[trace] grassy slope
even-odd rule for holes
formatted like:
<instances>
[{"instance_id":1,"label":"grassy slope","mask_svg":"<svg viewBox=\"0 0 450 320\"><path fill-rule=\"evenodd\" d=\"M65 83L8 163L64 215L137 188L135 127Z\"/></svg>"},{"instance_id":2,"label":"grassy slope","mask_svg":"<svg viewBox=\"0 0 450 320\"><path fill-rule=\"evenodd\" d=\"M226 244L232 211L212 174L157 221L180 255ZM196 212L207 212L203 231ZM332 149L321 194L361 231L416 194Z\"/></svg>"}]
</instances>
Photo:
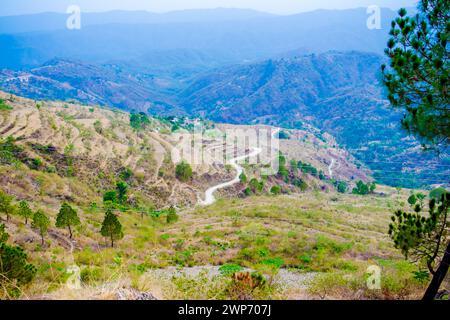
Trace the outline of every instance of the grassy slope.
<instances>
[{"instance_id":1,"label":"grassy slope","mask_svg":"<svg viewBox=\"0 0 450 320\"><path fill-rule=\"evenodd\" d=\"M273 197L261 196L238 200L220 200L210 207L193 209L180 213L180 221L168 225L164 218L146 217L142 220L134 211L119 214L127 236L112 250L97 233L103 213L92 210L83 212L83 227L78 229L76 248L72 256L54 239L47 242L52 247L41 250L39 245L24 243L32 253L33 259L40 267L39 279L27 291L27 295L38 296L45 294L52 298L78 298L95 297L100 291L106 294L101 298L113 298L118 283L159 294L160 298L213 298L204 281L221 289L220 280L205 280L181 278L170 280L152 277L152 270L174 266L182 267L219 265L234 263L270 274L265 261L278 258L284 262L283 268L299 274L319 273L317 278L309 286L309 290L294 287L280 288L273 292L266 293L261 298L417 298L424 286L412 279L412 272L417 269L405 261L393 247L386 233L391 212L394 207L405 206L407 191L398 196L394 189L382 188L387 197L375 196L338 195L333 193L308 192L304 194ZM77 293L67 289L63 284L67 276L63 270L74 263L83 269L82 278L85 288ZM365 284L365 271L370 264L382 266L382 291L368 291ZM101 289L106 284L112 287L105 292ZM22 231L27 228L16 222Z\"/></svg>"},{"instance_id":2,"label":"grassy slope","mask_svg":"<svg viewBox=\"0 0 450 320\"><path fill-rule=\"evenodd\" d=\"M2 110L0 128L2 139L11 134L17 138L29 157L40 157L43 161L43 167L33 170L22 164L0 166L1 189L20 199L28 199L34 209L42 208L51 216L52 226L43 248L40 244L39 235L16 216L6 225L12 241L26 248L39 271L36 281L24 291L24 297L79 298L98 297L99 285L113 285L119 283L159 293L160 298L215 298L226 297L220 282L213 284L205 280L188 281L183 278L165 283L160 279L152 279L150 270L174 266L204 266L234 263L267 273L267 260L282 259L283 268L305 273L318 272L322 275L310 286L310 291L286 289L263 293L262 298L343 297L355 298L354 291L366 297L413 297L421 286L410 279L413 267L402 260L386 235L390 214L396 207L405 206L407 194L404 190L400 196L391 188L380 188L386 196L374 195L365 197L338 194L327 187L328 192L309 191L301 194L294 193L277 197L257 196L244 199L224 199L209 207L185 209L180 212L180 221L168 225L165 217L140 216L134 209L118 213L125 230L125 238L112 250L98 232L105 210L90 206L92 202L101 203L101 193L112 186L121 167L128 165L138 174L131 183L132 190L149 196L150 200L164 205L177 182L166 158L169 143L157 132L135 133L128 126L128 115L110 110L51 102L39 103L40 109L30 100L15 97L11 103L12 110ZM70 201L78 211L83 224L75 230L75 241L67 240L67 231L54 228L55 217L60 204L64 200ZM385 276L383 292L369 292L365 290L364 273L369 264L382 264ZM84 290L78 291L67 290L67 268L75 264L80 267ZM301 154L326 172L328 153L321 149L319 158L313 159L315 149L299 142ZM75 176L67 176L63 170L64 150L70 144L74 145ZM56 155L49 156L32 147L29 143L43 145L51 144L57 148ZM204 188L205 182L200 176L195 178L193 187ZM342 177L354 171L351 164L344 164ZM103 130L100 134L94 127L95 120L101 120ZM45 169L52 166L57 167L57 173L49 173ZM337 149L330 154L336 157L342 154ZM212 294L206 284L218 289ZM143 144L152 146L147 150L141 148ZM106 294L106 299L115 296ZM184 197L189 200L189 192Z\"/></svg>"}]
</instances>

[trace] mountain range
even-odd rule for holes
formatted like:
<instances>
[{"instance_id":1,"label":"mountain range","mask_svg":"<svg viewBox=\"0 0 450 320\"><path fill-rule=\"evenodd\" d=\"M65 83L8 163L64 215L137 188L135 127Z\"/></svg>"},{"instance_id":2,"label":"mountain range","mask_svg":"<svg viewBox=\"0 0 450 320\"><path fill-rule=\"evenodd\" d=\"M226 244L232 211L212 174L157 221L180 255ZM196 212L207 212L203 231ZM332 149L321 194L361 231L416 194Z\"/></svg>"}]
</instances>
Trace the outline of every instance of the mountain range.
<instances>
[{"instance_id":1,"label":"mountain range","mask_svg":"<svg viewBox=\"0 0 450 320\"><path fill-rule=\"evenodd\" d=\"M38 100L76 100L84 103L118 107L125 110L137 110L159 115L184 115L199 116L219 122L238 124L260 123L300 129L305 124L311 124L335 136L340 144L353 152L357 159L372 169L377 180L390 185L415 187L446 183L449 174L450 160L445 155L439 159L421 151L419 143L400 129L401 112L392 109L385 98L379 78L380 65L385 61L382 52L388 36L388 25L396 13L387 9L382 9L382 30L369 30L366 25L367 15L365 8L339 11L323 10L288 16L280 16L265 14L259 12L221 9L221 10L187 11L161 15L139 12L114 12L86 15L82 29L77 31L64 30L60 26L65 15L52 14L44 26L39 26L34 20L45 20L46 15L33 15L27 24L20 24L24 17L0 17L0 42L6 50L0 51L0 89Z\"/></svg>"},{"instance_id":2,"label":"mountain range","mask_svg":"<svg viewBox=\"0 0 450 320\"><path fill-rule=\"evenodd\" d=\"M112 61L132 61L140 67L156 63L171 67L165 61L148 59L158 53L159 57L177 55L179 50L195 50L207 55L211 66L220 66L270 58L274 56L301 49L306 52L323 52L331 50L349 51L353 50L382 53L388 37L388 28L396 12L386 9L381 10L382 22L381 29L368 29L367 22L369 16L364 8L348 10L322 10L287 16L268 15L250 11L228 10L187 11L159 16L155 20L152 14L140 12L114 12L82 15L82 28L78 30L69 30L65 28L68 15L44 14L30 16L0 17L0 47L4 48L0 54L0 68L20 70L37 67L55 57L60 57L98 63L108 63Z\"/></svg>"}]
</instances>

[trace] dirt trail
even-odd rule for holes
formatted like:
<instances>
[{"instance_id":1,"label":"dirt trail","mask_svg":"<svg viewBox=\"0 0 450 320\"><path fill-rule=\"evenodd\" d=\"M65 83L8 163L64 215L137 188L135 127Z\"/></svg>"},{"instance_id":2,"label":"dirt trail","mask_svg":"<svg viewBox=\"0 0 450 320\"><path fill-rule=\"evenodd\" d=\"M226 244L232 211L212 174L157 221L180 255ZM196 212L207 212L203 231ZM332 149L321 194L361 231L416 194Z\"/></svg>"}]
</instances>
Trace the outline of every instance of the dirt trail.
<instances>
[{"instance_id":1,"label":"dirt trail","mask_svg":"<svg viewBox=\"0 0 450 320\"><path fill-rule=\"evenodd\" d=\"M234 185L240 182L240 177L244 170L243 167L238 164L238 161L240 161L256 156L262 152L262 149L258 148L253 148L253 151L247 155L241 156L231 159L229 164L237 171L235 178L232 180L212 187L206 190L205 195L205 200L202 200L198 203L203 206L207 206L213 204L216 200L214 194L217 190L229 187Z\"/></svg>"},{"instance_id":2,"label":"dirt trail","mask_svg":"<svg viewBox=\"0 0 450 320\"><path fill-rule=\"evenodd\" d=\"M250 153L245 155L236 157L230 160L229 163L237 172L234 179L227 182L221 183L206 190L205 195L205 199L203 200L199 199L199 205L203 206L207 206L212 204L217 200L214 196L215 192L221 189L227 188L239 183L241 174L244 172L244 168L237 163L241 161L250 158L258 156L262 152L262 148L254 147ZM275 139L277 134L281 129L277 128L272 134L272 138Z\"/></svg>"}]
</instances>

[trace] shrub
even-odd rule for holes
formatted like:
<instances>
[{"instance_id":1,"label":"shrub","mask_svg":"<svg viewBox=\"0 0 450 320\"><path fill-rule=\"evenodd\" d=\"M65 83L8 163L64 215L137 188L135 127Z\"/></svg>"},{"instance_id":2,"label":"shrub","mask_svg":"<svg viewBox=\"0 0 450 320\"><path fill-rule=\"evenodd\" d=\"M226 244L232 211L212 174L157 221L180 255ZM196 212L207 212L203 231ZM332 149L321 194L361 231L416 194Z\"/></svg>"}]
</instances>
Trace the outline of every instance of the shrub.
<instances>
[{"instance_id":1,"label":"shrub","mask_svg":"<svg viewBox=\"0 0 450 320\"><path fill-rule=\"evenodd\" d=\"M247 183L247 179L248 180L246 175L244 174L246 173L241 173L240 177L239 175L240 182L244 184Z\"/></svg>"},{"instance_id":2,"label":"shrub","mask_svg":"<svg viewBox=\"0 0 450 320\"><path fill-rule=\"evenodd\" d=\"M278 139L282 140L286 140L291 138L290 137L288 133L284 131L280 131L278 134Z\"/></svg>"},{"instance_id":3,"label":"shrub","mask_svg":"<svg viewBox=\"0 0 450 320\"><path fill-rule=\"evenodd\" d=\"M98 134L102 134L103 133L103 129L102 124L99 120L96 120L94 123L94 129Z\"/></svg>"},{"instance_id":4,"label":"shrub","mask_svg":"<svg viewBox=\"0 0 450 320\"><path fill-rule=\"evenodd\" d=\"M22 147L15 144L15 139L10 136L3 140L0 140L0 164L11 164L16 161L20 158L23 151Z\"/></svg>"},{"instance_id":5,"label":"shrub","mask_svg":"<svg viewBox=\"0 0 450 320\"><path fill-rule=\"evenodd\" d=\"M239 272L232 275L232 280L227 289L227 293L230 298L234 300L251 300L255 298L255 291L262 290L266 288L266 280L262 274L254 272L255 273L245 272Z\"/></svg>"},{"instance_id":6,"label":"shrub","mask_svg":"<svg viewBox=\"0 0 450 320\"><path fill-rule=\"evenodd\" d=\"M243 270L243 269L240 265L234 264L225 264L219 267L219 269L220 273L225 276L230 276L234 274Z\"/></svg>"},{"instance_id":7,"label":"shrub","mask_svg":"<svg viewBox=\"0 0 450 320\"><path fill-rule=\"evenodd\" d=\"M185 161L183 161L177 165L176 168L176 176L180 181L185 182L189 181L192 177L193 176L193 172L191 167L190 164Z\"/></svg>"},{"instance_id":8,"label":"shrub","mask_svg":"<svg viewBox=\"0 0 450 320\"><path fill-rule=\"evenodd\" d=\"M262 192L262 191L264 187L264 182L259 182L256 178L252 178L249 183L249 187L253 193L257 193Z\"/></svg>"},{"instance_id":9,"label":"shrub","mask_svg":"<svg viewBox=\"0 0 450 320\"><path fill-rule=\"evenodd\" d=\"M131 127L137 130L139 130L143 129L149 125L150 123L148 116L145 113L141 112L137 114L136 113L132 113L130 116L130 123Z\"/></svg>"},{"instance_id":10,"label":"shrub","mask_svg":"<svg viewBox=\"0 0 450 320\"><path fill-rule=\"evenodd\" d=\"M121 204L125 204L127 202L127 198L128 186L126 182L121 181L116 184L117 198L117 199Z\"/></svg>"},{"instance_id":11,"label":"shrub","mask_svg":"<svg viewBox=\"0 0 450 320\"><path fill-rule=\"evenodd\" d=\"M104 193L103 200L106 204L106 202L116 203L117 201L117 194L115 190L111 190Z\"/></svg>"},{"instance_id":12,"label":"shrub","mask_svg":"<svg viewBox=\"0 0 450 320\"><path fill-rule=\"evenodd\" d=\"M3 99L0 99L0 110L12 110L13 108L11 106L7 105Z\"/></svg>"},{"instance_id":13,"label":"shrub","mask_svg":"<svg viewBox=\"0 0 450 320\"><path fill-rule=\"evenodd\" d=\"M337 182L336 187L338 192L341 193L346 193L348 189L347 183L342 181L338 181L340 182Z\"/></svg>"},{"instance_id":14,"label":"shrub","mask_svg":"<svg viewBox=\"0 0 450 320\"><path fill-rule=\"evenodd\" d=\"M281 194L281 190L282 191L280 186L276 185L277 186L273 186L270 191L272 194L277 195Z\"/></svg>"},{"instance_id":15,"label":"shrub","mask_svg":"<svg viewBox=\"0 0 450 320\"><path fill-rule=\"evenodd\" d=\"M178 221L179 217L177 214L175 209L174 208L170 208L168 214L167 212L166 222L169 224L174 223Z\"/></svg>"},{"instance_id":16,"label":"shrub","mask_svg":"<svg viewBox=\"0 0 450 320\"><path fill-rule=\"evenodd\" d=\"M295 179L293 183L296 187L300 188L301 191L306 191L308 188L309 187L307 183L301 179Z\"/></svg>"},{"instance_id":17,"label":"shrub","mask_svg":"<svg viewBox=\"0 0 450 320\"><path fill-rule=\"evenodd\" d=\"M37 270L34 265L27 263L28 258L27 253L21 248L17 246L11 246L6 243L9 236L5 231L4 225L0 225L0 276L0 286L5 290L7 294L17 298L20 294L20 287L29 283L32 281L36 274Z\"/></svg>"},{"instance_id":18,"label":"shrub","mask_svg":"<svg viewBox=\"0 0 450 320\"><path fill-rule=\"evenodd\" d=\"M366 184L361 180L357 182L356 186L352 191L353 194L364 195L366 195L374 192L376 188L376 184L374 183L368 183Z\"/></svg>"}]
</instances>

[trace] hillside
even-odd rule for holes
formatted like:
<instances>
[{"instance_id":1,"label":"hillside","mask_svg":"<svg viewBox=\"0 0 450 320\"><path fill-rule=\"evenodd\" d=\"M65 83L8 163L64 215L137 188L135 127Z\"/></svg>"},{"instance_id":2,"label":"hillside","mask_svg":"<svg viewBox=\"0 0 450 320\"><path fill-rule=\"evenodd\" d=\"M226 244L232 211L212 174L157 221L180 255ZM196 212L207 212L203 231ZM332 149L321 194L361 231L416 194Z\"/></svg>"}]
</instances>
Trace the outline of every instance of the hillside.
<instances>
[{"instance_id":1,"label":"hillside","mask_svg":"<svg viewBox=\"0 0 450 320\"><path fill-rule=\"evenodd\" d=\"M392 109L383 94L379 80L379 67L383 62L383 58L375 54L356 52L330 52L322 54L302 55L295 58L270 60L259 63L233 67L208 74L198 78L181 94L182 103L191 113L205 116L216 121L224 121L232 123L261 123L301 129L306 122L336 137L338 143L346 148L360 161L374 171L374 176L378 182L393 186L416 187L426 187L432 184L448 184L450 157L444 153L438 160L433 154L421 151L419 142L407 135L400 127L402 113Z\"/></svg>"},{"instance_id":2,"label":"hillside","mask_svg":"<svg viewBox=\"0 0 450 320\"><path fill-rule=\"evenodd\" d=\"M20 216L13 214L10 219L0 218L10 236L9 243L23 246L37 270L36 280L21 289L21 298L56 299L115 299L143 297L170 298L237 298L238 292L231 291L227 270L239 267L261 271L271 284L252 293L252 297L265 299L326 298L356 298L351 286L360 285L359 297L372 297L373 293L364 290L364 272L368 265L375 262L385 265L387 286L385 291L376 294L377 298L413 298L423 289L404 270L415 270L414 266L401 261L386 234L392 208L405 206L409 192L379 186L374 194L366 196L337 193L335 181L347 182L350 191L357 179L370 181L370 176L357 168L346 151L338 147L334 138L310 126L300 130L285 130L279 142L279 150L284 158L277 175L265 177L258 173L258 165L242 162L248 179L255 179L263 188L252 191L252 182L243 182L217 193L219 200L211 206L195 206L206 188L232 178L233 174L228 167L215 162L194 166L193 178L183 183L176 176L170 150L181 141L190 145L191 135L183 135L189 127L169 133L183 124L172 119L150 118L147 127L137 130L130 127L130 115L118 110L58 102L35 101L0 92L2 101L0 113L0 191L14 197L14 203L26 200L34 211L40 209L50 217L50 227L42 245L38 230L25 223ZM99 232L104 213L109 204L102 199L104 192L115 188L115 182L125 180L128 185L127 200L113 209L123 226L125 237L112 248ZM56 215L63 201L77 209L82 224L73 229L74 239L69 239L67 230L55 228ZM216 132L253 128L261 130L268 126L239 126L205 123L212 131L204 137L207 149L221 144ZM74 279L69 270L79 271L80 290L73 290L68 285ZM169 206L177 206L175 218L169 218ZM247 149L235 150L237 155L246 154ZM282 194L274 193L273 186L279 186ZM342 279L339 285L330 279Z\"/></svg>"},{"instance_id":3,"label":"hillside","mask_svg":"<svg viewBox=\"0 0 450 320\"><path fill-rule=\"evenodd\" d=\"M195 176L189 185L178 182L174 175L174 167L177 161L172 159L173 147L191 143L194 136L183 132L171 132L175 124L163 118L152 118L145 130L135 131L130 125L130 114L118 110L86 106L70 103L46 101L35 101L0 92L0 97L11 109L1 110L0 137L5 140L9 137L15 138L14 144L24 149L17 154L18 161L33 169L30 176L47 180L56 193L49 196L59 199L71 199L76 202L87 204L89 200L77 198L82 194L74 195L57 192L63 191L55 187L46 173L50 173L63 183L76 182L85 184L85 188L90 194L100 196L102 192L113 186L124 170L129 169L133 172L129 182L140 196L143 196L158 206L189 204L195 204L202 191L212 184L229 179L230 174L219 158L211 162L194 166ZM291 131L292 139L280 141L279 150L290 159L312 164L316 169L328 174L328 168L333 158L340 162L339 168L335 168L334 176L349 182L356 179L368 180L367 175L356 167L351 156L339 147L331 135L323 135L313 127L308 127L303 130L295 130ZM214 125L217 132L202 136L204 145L211 146L222 143L220 131L257 128L244 126ZM30 190L15 190L14 195L24 197ZM33 188L36 194L40 194L39 186L32 182L29 187ZM10 181L13 190L17 181ZM2 179L11 179L10 175L4 175ZM9 187L9 182L5 181L4 187ZM237 150L242 154L246 150ZM4 170L12 170L9 166Z\"/></svg>"},{"instance_id":4,"label":"hillside","mask_svg":"<svg viewBox=\"0 0 450 320\"><path fill-rule=\"evenodd\" d=\"M168 83L176 82L164 77L156 77L148 74L136 73L131 74L131 70L117 65L96 65L62 59L52 59L41 66L28 71L16 72L8 70L0 71L1 87L10 92L38 100L45 99L78 101L82 103L102 105L110 105L127 110L140 109L144 106L150 107L157 101L164 105L167 112L180 110L170 106L174 104L165 92Z\"/></svg>"},{"instance_id":5,"label":"hillside","mask_svg":"<svg viewBox=\"0 0 450 320\"><path fill-rule=\"evenodd\" d=\"M154 115L179 115L201 116L214 121L238 124L264 124L299 129L311 125L334 136L339 144L348 150L362 165L372 169L375 180L396 187L429 188L433 185L447 185L450 166L449 155L444 153L438 158L431 153L423 152L419 143L400 128L401 112L392 109L384 98L380 83L378 70L383 61L382 57L375 54L356 52L331 52L282 58L222 68L212 71L204 63L209 60L207 55L190 51L182 53L176 51L169 55L153 53L146 57L154 62L141 69L135 62L98 65L64 59L54 59L39 67L26 71L0 70L0 86L6 91L36 99L58 99L68 101L78 101L89 104L110 105L126 110L144 111ZM155 62L164 57L168 64L176 67L169 72ZM182 61L195 61L185 70Z\"/></svg>"}]
</instances>

